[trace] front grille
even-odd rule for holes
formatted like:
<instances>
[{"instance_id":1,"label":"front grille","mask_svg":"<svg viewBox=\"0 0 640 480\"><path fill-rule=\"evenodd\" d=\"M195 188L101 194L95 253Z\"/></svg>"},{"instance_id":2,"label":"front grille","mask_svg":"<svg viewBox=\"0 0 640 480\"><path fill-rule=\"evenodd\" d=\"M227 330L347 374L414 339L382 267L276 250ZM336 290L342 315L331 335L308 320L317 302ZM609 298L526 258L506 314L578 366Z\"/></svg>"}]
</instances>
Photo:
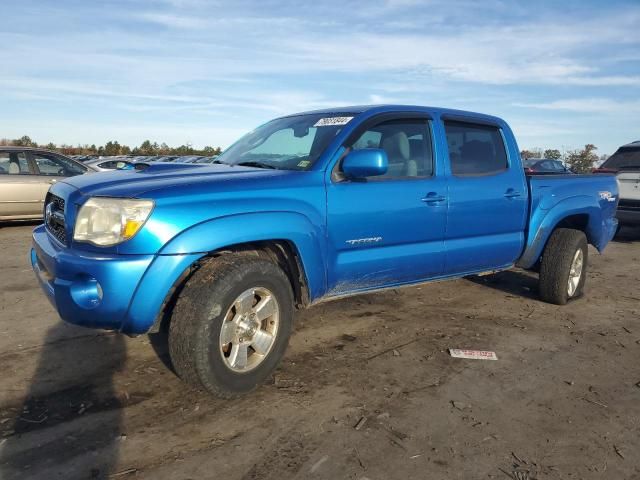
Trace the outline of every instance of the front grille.
<instances>
[{"instance_id":1,"label":"front grille","mask_svg":"<svg viewBox=\"0 0 640 480\"><path fill-rule=\"evenodd\" d=\"M620 199L618 206L619 209L625 210L636 211L640 211L640 200L639 200Z\"/></svg>"},{"instance_id":2,"label":"front grille","mask_svg":"<svg viewBox=\"0 0 640 480\"><path fill-rule=\"evenodd\" d=\"M45 199L45 210L44 215L46 228L58 241L65 245L67 244L65 221L65 200L51 193L48 193Z\"/></svg>"}]
</instances>

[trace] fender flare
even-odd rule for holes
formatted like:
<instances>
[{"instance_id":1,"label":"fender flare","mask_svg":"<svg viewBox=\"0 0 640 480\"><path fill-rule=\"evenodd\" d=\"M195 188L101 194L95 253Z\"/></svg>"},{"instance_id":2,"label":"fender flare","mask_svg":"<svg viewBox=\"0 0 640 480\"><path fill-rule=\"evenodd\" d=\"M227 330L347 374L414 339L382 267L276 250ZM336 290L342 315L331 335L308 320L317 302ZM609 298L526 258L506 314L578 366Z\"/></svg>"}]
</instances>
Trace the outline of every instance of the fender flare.
<instances>
[{"instance_id":1,"label":"fender flare","mask_svg":"<svg viewBox=\"0 0 640 480\"><path fill-rule=\"evenodd\" d=\"M159 255L207 254L211 252L235 245L261 241L273 241L277 240L290 242L297 251L307 283L311 300L320 297L326 288L325 260L326 256L324 245L321 241L323 237L321 225L314 225L304 214L284 211L267 211L265 212L244 213L220 217L197 224L183 231L172 239L159 251Z\"/></svg>"},{"instance_id":2,"label":"fender flare","mask_svg":"<svg viewBox=\"0 0 640 480\"><path fill-rule=\"evenodd\" d=\"M517 265L522 268L531 268L539 259L550 236L560 222L568 217L576 215L588 215L588 220L585 232L588 242L600 250L600 246L607 243L605 231L602 224L602 211L596 200L592 196L578 195L560 201L549 210L537 209L531 216L529 233L526 247ZM535 231L535 235L530 234Z\"/></svg>"}]
</instances>

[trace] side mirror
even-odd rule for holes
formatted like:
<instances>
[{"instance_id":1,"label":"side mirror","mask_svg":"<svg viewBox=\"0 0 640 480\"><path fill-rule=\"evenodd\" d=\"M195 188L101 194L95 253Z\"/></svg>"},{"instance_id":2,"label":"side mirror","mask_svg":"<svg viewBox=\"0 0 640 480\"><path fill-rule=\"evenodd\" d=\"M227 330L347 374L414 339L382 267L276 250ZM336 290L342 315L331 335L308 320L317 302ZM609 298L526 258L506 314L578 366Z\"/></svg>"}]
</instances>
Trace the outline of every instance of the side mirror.
<instances>
[{"instance_id":1,"label":"side mirror","mask_svg":"<svg viewBox=\"0 0 640 480\"><path fill-rule=\"evenodd\" d=\"M382 149L362 149L358 150L352 150L344 159L342 165L342 171L347 177L354 178L361 178L384 175L387 171L388 167L388 160L386 152Z\"/></svg>"}]
</instances>

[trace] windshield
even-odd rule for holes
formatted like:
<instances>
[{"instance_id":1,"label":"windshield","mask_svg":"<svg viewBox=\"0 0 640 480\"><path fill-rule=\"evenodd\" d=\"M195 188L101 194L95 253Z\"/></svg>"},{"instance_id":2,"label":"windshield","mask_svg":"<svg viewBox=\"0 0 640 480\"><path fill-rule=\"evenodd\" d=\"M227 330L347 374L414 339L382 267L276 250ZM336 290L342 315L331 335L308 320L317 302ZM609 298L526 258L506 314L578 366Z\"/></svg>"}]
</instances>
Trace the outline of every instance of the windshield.
<instances>
[{"instance_id":1,"label":"windshield","mask_svg":"<svg viewBox=\"0 0 640 480\"><path fill-rule=\"evenodd\" d=\"M300 115L276 119L265 124L244 136L219 156L215 161L235 165L242 165L291 170L308 170L313 166L328 145L348 122L353 118L354 114L325 114Z\"/></svg>"},{"instance_id":2,"label":"windshield","mask_svg":"<svg viewBox=\"0 0 640 480\"><path fill-rule=\"evenodd\" d=\"M628 168L640 168L640 148L621 147L608 159L602 164L601 168L621 169Z\"/></svg>"}]
</instances>

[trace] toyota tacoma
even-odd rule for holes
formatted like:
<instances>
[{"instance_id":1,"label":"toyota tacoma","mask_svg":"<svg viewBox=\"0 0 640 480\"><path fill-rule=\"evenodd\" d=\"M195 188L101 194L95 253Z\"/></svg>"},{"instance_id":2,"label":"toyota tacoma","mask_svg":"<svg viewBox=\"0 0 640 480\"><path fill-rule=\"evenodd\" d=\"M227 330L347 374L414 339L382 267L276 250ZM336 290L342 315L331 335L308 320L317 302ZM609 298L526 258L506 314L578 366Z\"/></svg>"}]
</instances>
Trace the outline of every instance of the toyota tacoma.
<instances>
[{"instance_id":1,"label":"toyota tacoma","mask_svg":"<svg viewBox=\"0 0 640 480\"><path fill-rule=\"evenodd\" d=\"M45 223L34 230L30 260L42 287L65 322L135 335L167 327L171 363L181 379L225 398L251 391L269 377L283 356L292 330L294 310L349 295L518 267L539 271L539 293L543 301L561 305L582 295L587 273L588 244L602 251L616 231L617 184L614 175L526 175L512 131L502 119L487 115L440 108L389 106L347 107L290 115L270 121L242 137L211 164L148 164L130 170L67 178L50 187L45 203Z\"/></svg>"}]
</instances>

